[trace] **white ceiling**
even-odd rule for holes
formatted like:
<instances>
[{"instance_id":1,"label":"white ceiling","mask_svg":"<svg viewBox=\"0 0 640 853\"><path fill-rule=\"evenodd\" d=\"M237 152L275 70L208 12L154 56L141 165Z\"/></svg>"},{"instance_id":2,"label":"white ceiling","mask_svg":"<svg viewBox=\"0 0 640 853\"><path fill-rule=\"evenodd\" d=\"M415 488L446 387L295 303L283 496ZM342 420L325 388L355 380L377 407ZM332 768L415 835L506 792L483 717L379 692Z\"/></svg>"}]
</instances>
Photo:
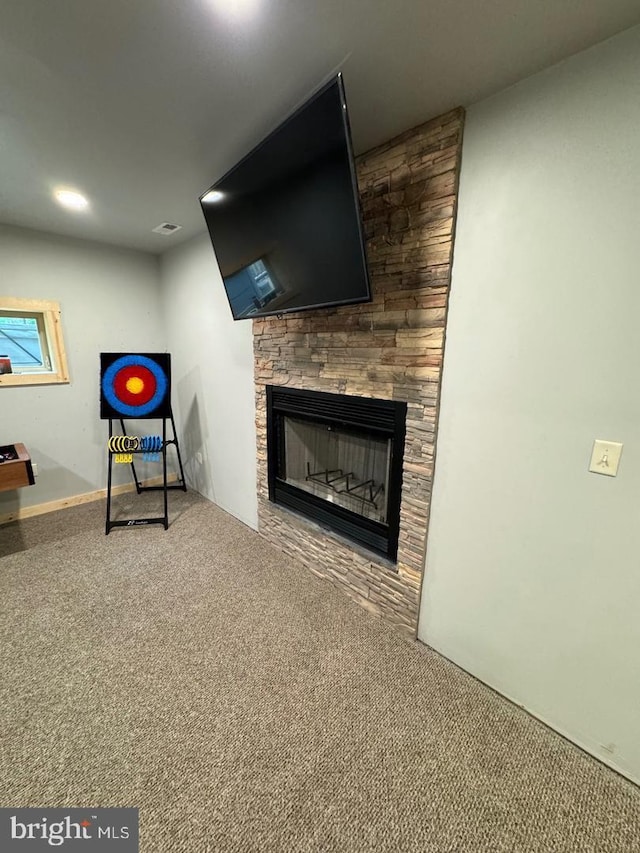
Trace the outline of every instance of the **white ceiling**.
<instances>
[{"instance_id":1,"label":"white ceiling","mask_svg":"<svg viewBox=\"0 0 640 853\"><path fill-rule=\"evenodd\" d=\"M413 126L458 105L466 106L640 21L638 0L322 0L20 0L0 0L0 222L160 253L205 229L197 197L337 69L343 71L356 153L360 153ZM61 210L50 196L53 187L61 184L79 189L91 199L90 213L80 214ZM162 220L181 224L184 229L168 237L151 232Z\"/></svg>"}]
</instances>

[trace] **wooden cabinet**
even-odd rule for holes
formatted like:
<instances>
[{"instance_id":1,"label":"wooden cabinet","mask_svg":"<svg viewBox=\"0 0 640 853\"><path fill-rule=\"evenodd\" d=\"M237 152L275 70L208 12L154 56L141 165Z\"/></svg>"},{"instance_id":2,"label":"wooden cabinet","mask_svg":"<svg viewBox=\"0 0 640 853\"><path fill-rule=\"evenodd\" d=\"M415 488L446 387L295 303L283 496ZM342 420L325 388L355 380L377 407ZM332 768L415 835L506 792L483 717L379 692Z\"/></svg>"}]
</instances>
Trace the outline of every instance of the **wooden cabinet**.
<instances>
[{"instance_id":1,"label":"wooden cabinet","mask_svg":"<svg viewBox=\"0 0 640 853\"><path fill-rule=\"evenodd\" d=\"M31 460L23 443L11 445L0 446L0 491L13 489L34 484L35 482Z\"/></svg>"}]
</instances>

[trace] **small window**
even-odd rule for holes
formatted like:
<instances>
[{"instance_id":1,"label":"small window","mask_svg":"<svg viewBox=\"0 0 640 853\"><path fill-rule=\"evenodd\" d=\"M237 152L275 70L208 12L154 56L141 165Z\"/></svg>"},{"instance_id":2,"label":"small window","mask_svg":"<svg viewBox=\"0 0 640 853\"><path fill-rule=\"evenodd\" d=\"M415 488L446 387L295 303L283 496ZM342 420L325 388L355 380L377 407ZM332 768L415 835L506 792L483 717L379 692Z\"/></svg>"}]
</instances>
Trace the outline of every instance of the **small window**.
<instances>
[{"instance_id":1,"label":"small window","mask_svg":"<svg viewBox=\"0 0 640 853\"><path fill-rule=\"evenodd\" d=\"M57 302L22 299L0 296L0 386L17 385L69 383L69 379L60 318L60 308Z\"/></svg>"}]
</instances>

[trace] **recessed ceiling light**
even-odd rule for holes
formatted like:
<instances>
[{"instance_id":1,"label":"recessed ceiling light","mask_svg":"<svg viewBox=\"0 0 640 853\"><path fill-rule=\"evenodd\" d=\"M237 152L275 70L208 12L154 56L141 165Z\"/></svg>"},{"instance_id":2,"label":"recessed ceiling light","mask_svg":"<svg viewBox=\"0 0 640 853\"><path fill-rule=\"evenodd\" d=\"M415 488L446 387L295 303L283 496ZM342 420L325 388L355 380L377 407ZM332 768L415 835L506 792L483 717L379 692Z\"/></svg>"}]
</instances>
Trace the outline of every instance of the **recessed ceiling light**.
<instances>
[{"instance_id":1,"label":"recessed ceiling light","mask_svg":"<svg viewBox=\"0 0 640 853\"><path fill-rule=\"evenodd\" d=\"M57 201L63 206L69 209L77 211L82 211L87 209L89 205L87 198L80 193L73 190L60 188L54 191L54 195Z\"/></svg>"},{"instance_id":2,"label":"recessed ceiling light","mask_svg":"<svg viewBox=\"0 0 640 853\"><path fill-rule=\"evenodd\" d=\"M246 19L258 11L260 4L260 0L232 0L232 3L227 0L212 0L213 4L217 9L220 14L229 19Z\"/></svg>"},{"instance_id":3,"label":"recessed ceiling light","mask_svg":"<svg viewBox=\"0 0 640 853\"><path fill-rule=\"evenodd\" d=\"M203 195L202 201L206 203L214 203L219 201L224 198L224 194L217 190L212 190Z\"/></svg>"}]
</instances>

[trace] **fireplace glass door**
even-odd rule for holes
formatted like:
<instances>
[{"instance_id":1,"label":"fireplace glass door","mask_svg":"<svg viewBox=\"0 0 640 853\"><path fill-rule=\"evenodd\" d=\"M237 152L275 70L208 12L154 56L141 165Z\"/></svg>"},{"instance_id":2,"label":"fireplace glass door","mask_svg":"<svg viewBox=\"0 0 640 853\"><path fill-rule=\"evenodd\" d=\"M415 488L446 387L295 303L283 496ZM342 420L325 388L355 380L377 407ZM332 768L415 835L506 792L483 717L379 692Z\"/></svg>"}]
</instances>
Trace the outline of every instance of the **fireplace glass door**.
<instances>
[{"instance_id":1,"label":"fireplace glass door","mask_svg":"<svg viewBox=\"0 0 640 853\"><path fill-rule=\"evenodd\" d=\"M381 438L324 424L312 423L290 417L284 417L284 437L285 449L281 463L280 479L316 496L367 518L386 524L391 442L389 438Z\"/></svg>"},{"instance_id":2,"label":"fireplace glass door","mask_svg":"<svg viewBox=\"0 0 640 853\"><path fill-rule=\"evenodd\" d=\"M398 542L406 413L407 403L267 385L267 452L269 499L396 562Z\"/></svg>"}]
</instances>

